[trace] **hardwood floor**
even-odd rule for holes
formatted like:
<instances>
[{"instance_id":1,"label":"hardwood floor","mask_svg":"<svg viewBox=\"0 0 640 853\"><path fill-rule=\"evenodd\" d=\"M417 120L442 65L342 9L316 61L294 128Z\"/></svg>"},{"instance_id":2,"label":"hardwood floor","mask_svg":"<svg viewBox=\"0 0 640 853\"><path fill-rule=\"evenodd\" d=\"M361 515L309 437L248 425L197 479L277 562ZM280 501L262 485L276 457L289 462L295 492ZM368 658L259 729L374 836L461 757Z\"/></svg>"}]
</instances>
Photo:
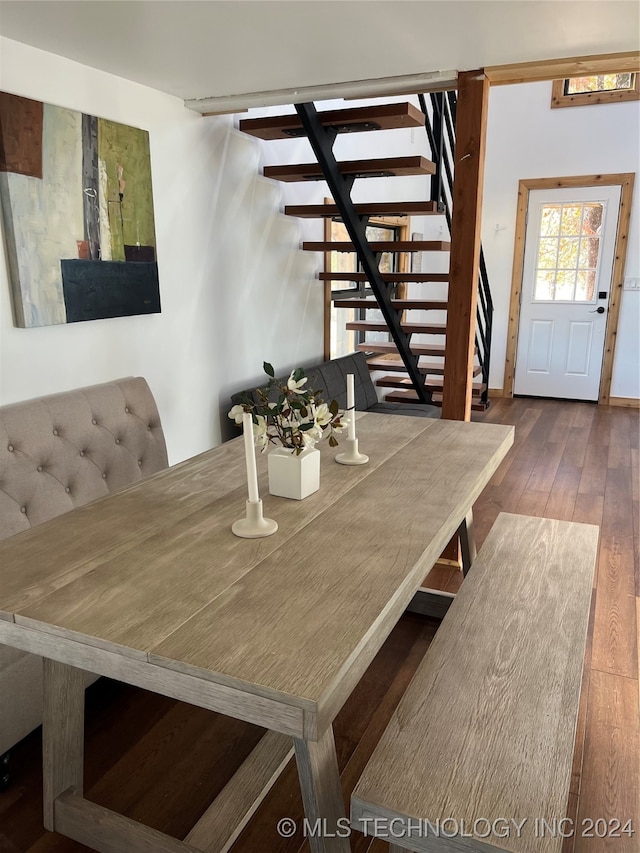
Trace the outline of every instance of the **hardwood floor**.
<instances>
[{"instance_id":1,"label":"hardwood floor","mask_svg":"<svg viewBox=\"0 0 640 853\"><path fill-rule=\"evenodd\" d=\"M639 471L640 413L634 410L558 401L518 399L495 401L486 413L474 413L474 420L516 424L516 443L475 506L476 534L480 545L499 512L506 511L601 524L599 562L595 582L568 813L577 822L578 836L565 841L564 853L638 853L640 849L640 731L638 650L640 643L640 476ZM261 729L103 679L87 693L86 796L177 837L183 837L261 737ZM420 617L404 616L336 720L336 744L346 800L438 626ZM41 828L41 737L37 731L16 747L12 754L13 784L0 798L0 853L77 853L88 849ZM232 853L307 853L300 828L289 840L279 836L275 825L285 815L301 823L302 809L295 768L292 761L232 848ZM632 821L635 835L612 838L585 837L584 833L596 819ZM456 569L439 569L432 571L428 585L455 591L461 579ZM351 840L353 853L386 853L387 846L354 833Z\"/></svg>"}]
</instances>

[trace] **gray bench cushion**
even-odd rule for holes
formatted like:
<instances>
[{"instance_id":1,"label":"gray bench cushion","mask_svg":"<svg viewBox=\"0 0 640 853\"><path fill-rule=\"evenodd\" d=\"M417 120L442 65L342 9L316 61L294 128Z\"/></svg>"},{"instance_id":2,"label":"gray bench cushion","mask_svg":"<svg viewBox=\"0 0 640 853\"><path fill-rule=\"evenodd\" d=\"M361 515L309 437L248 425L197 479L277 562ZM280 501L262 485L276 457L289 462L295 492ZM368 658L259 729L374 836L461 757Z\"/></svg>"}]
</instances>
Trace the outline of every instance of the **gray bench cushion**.
<instances>
[{"instance_id":1,"label":"gray bench cushion","mask_svg":"<svg viewBox=\"0 0 640 853\"><path fill-rule=\"evenodd\" d=\"M321 390L323 398L327 403L335 399L341 408L346 408L346 378L349 373L354 373L356 410L436 418L440 418L440 408L431 405L421 404L378 402L377 394L371 378L364 353L359 352L328 361L307 369L308 382L305 387L314 390ZM232 395L232 404L241 404L244 395L255 401L255 389L249 390ZM287 377L282 377L283 383Z\"/></svg>"}]
</instances>

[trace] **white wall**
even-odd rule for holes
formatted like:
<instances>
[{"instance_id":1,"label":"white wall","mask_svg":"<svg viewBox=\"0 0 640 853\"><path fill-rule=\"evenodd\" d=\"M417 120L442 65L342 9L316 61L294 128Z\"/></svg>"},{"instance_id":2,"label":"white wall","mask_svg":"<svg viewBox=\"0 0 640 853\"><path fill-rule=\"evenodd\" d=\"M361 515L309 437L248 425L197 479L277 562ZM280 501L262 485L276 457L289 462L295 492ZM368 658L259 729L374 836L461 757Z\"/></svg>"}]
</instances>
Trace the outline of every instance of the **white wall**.
<instances>
[{"instance_id":1,"label":"white wall","mask_svg":"<svg viewBox=\"0 0 640 853\"><path fill-rule=\"evenodd\" d=\"M298 251L300 224L279 214L281 193L279 185L258 176L259 150L257 143L234 130L231 117L202 118L187 110L176 98L7 39L0 39L0 86L2 90L147 129L150 137L162 314L26 329L13 327L5 251L0 247L0 402L6 403L131 375L145 375L158 403L172 463L215 445L230 432L226 415L229 395L260 378L265 358L280 370L318 360L322 354L322 288L314 279L314 259Z\"/></svg>"},{"instance_id":2,"label":"white wall","mask_svg":"<svg viewBox=\"0 0 640 853\"><path fill-rule=\"evenodd\" d=\"M551 82L494 87L490 91L483 215L483 242L495 306L495 312L490 387L499 388L503 386L517 202L518 182L522 179L632 172L640 172L640 102L551 109ZM640 398L640 291L623 291L620 312L611 394L615 397ZM640 276L640 179L637 176L633 199L625 276Z\"/></svg>"}]
</instances>

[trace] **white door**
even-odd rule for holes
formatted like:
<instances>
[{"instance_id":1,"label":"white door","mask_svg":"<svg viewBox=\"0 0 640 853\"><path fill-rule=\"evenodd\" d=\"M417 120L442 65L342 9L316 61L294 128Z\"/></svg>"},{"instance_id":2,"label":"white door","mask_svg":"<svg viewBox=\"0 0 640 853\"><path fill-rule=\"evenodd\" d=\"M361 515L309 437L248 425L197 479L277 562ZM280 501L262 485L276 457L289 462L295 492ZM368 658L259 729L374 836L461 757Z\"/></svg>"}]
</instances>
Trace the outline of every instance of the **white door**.
<instances>
[{"instance_id":1,"label":"white door","mask_svg":"<svg viewBox=\"0 0 640 853\"><path fill-rule=\"evenodd\" d=\"M528 208L519 327L514 383L514 394L594 401L598 398L615 249L621 190L619 186L530 191Z\"/></svg>"}]
</instances>

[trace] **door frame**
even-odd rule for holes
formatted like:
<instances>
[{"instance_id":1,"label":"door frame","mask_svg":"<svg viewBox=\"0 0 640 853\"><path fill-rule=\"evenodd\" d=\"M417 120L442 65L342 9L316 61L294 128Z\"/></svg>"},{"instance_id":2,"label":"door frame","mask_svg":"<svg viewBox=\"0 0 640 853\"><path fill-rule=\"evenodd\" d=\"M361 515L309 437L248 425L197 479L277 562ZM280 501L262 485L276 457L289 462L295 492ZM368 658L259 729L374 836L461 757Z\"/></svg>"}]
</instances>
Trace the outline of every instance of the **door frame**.
<instances>
[{"instance_id":1,"label":"door frame","mask_svg":"<svg viewBox=\"0 0 640 853\"><path fill-rule=\"evenodd\" d=\"M618 173L620 174L575 176L548 178L524 179L519 181L510 303L504 378L502 397L513 397L515 366L519 328L526 231L526 223L530 191L535 190L607 186L621 186L621 195L618 224L615 245L610 298L605 335L604 351L598 399L598 404L609 405L616 338L624 276L635 173Z\"/></svg>"}]
</instances>

